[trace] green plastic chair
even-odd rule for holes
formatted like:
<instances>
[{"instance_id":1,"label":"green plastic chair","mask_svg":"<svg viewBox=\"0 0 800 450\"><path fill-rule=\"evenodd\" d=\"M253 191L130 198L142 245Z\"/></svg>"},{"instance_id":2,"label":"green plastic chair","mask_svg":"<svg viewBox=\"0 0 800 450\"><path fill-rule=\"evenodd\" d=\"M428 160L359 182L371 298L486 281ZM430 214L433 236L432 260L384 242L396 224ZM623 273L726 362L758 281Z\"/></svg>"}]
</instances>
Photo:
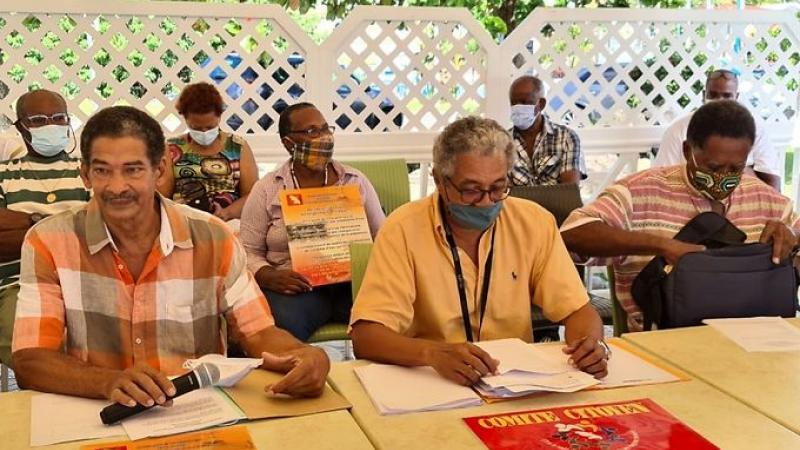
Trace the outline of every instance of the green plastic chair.
<instances>
[{"instance_id":1,"label":"green plastic chair","mask_svg":"<svg viewBox=\"0 0 800 450\"><path fill-rule=\"evenodd\" d=\"M410 201L410 188L407 165L405 159L388 159L383 160L345 161L343 163L361 171L367 178L375 189L384 212L387 216L398 207ZM353 293L354 300L362 279L372 244L351 244L351 262ZM347 330L347 324L330 322L320 327L307 341L311 343L335 340L350 340Z\"/></svg>"},{"instance_id":2,"label":"green plastic chair","mask_svg":"<svg viewBox=\"0 0 800 450\"><path fill-rule=\"evenodd\" d=\"M398 207L410 201L410 188L408 174L408 168L405 159L389 159L385 160L353 161L344 161L343 163L352 167L362 172L367 178L375 189L382 207L387 216Z\"/></svg>"},{"instance_id":3,"label":"green plastic chair","mask_svg":"<svg viewBox=\"0 0 800 450\"><path fill-rule=\"evenodd\" d=\"M350 247L352 282L352 298L354 302L362 283L367 264L372 248L373 243L352 243ZM349 342L350 338L347 332L348 324L330 322L321 327L309 338L308 342L312 343L336 340L345 340L345 352L349 355Z\"/></svg>"},{"instance_id":4,"label":"green plastic chair","mask_svg":"<svg viewBox=\"0 0 800 450\"><path fill-rule=\"evenodd\" d=\"M627 315L618 300L615 289L615 278L613 266L607 266L609 289L610 294L613 307L613 322L614 336L618 337L628 332L627 319Z\"/></svg>"}]
</instances>

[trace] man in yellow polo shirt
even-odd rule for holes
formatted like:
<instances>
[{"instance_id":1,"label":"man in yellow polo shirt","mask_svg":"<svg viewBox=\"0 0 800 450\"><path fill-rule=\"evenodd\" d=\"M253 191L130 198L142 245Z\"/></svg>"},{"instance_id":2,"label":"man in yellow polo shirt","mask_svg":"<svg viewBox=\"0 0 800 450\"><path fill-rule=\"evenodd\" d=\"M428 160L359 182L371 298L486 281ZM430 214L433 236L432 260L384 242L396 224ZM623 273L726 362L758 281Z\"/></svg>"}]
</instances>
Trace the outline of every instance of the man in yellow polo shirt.
<instances>
[{"instance_id":1,"label":"man in yellow polo shirt","mask_svg":"<svg viewBox=\"0 0 800 450\"><path fill-rule=\"evenodd\" d=\"M588 302L588 296L561 239L553 216L533 202L508 197L509 185L507 174L513 163L514 148L511 136L493 120L468 116L449 125L437 139L433 150L436 193L401 207L388 218L377 237L362 285L351 314L351 333L358 358L407 366L430 366L443 376L457 383L468 385L496 369L498 361L470 342L513 337L532 342L531 303L541 306L548 320L565 324L567 345L564 350L575 366L600 378L607 374L608 349L604 342L600 317Z\"/></svg>"}]
</instances>

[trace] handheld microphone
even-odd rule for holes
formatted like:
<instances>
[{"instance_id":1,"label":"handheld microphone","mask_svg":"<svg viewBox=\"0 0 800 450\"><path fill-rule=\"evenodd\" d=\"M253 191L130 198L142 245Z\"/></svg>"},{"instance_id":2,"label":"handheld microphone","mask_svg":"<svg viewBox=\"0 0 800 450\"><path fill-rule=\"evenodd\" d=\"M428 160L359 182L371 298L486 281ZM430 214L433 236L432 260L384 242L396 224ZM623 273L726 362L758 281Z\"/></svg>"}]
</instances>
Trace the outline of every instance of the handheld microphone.
<instances>
[{"instance_id":1,"label":"handheld microphone","mask_svg":"<svg viewBox=\"0 0 800 450\"><path fill-rule=\"evenodd\" d=\"M203 388L214 384L219 381L220 376L220 372L218 367L212 364L201 364L191 372L187 373L172 380L176 392L174 396L167 396L168 400L174 398L197 389ZM105 407L101 412L100 417L103 424L107 425L112 424L158 405L147 406L138 403L134 407L130 407L117 403Z\"/></svg>"}]
</instances>

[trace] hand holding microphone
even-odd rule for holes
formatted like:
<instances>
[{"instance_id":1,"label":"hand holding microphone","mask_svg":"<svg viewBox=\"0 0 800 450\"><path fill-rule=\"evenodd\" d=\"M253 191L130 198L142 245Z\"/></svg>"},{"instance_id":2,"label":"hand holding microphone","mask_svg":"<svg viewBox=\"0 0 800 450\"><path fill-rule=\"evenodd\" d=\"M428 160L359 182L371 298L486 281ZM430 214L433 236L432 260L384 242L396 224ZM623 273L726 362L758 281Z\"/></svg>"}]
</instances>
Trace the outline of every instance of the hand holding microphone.
<instances>
[{"instance_id":1,"label":"hand holding microphone","mask_svg":"<svg viewBox=\"0 0 800 450\"><path fill-rule=\"evenodd\" d=\"M213 385L219 380L220 374L219 370L216 366L209 364L201 364L191 372L185 374L170 381L162 374L151 367L144 365L139 365L126 371L112 383L109 392L109 398L117 403L108 406L101 411L100 416L103 424L111 424L151 408L157 404L162 405L171 399L197 389Z\"/></svg>"}]
</instances>

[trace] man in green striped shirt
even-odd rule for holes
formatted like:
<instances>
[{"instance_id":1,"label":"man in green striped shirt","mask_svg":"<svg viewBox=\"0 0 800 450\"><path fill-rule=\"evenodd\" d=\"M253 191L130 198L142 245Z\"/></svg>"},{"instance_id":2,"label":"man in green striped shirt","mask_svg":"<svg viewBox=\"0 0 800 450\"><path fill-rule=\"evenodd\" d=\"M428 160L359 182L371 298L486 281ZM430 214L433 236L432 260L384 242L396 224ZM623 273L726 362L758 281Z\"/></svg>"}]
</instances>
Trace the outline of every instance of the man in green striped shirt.
<instances>
[{"instance_id":1,"label":"man in green striped shirt","mask_svg":"<svg viewBox=\"0 0 800 450\"><path fill-rule=\"evenodd\" d=\"M10 366L10 350L17 296L19 291L20 253L24 237L30 227L43 218L83 204L88 201L90 195L79 176L80 160L70 154L76 147L65 100L58 94L44 89L23 94L16 103L17 121L15 125L27 148L27 154L0 162L0 361Z\"/></svg>"}]
</instances>

